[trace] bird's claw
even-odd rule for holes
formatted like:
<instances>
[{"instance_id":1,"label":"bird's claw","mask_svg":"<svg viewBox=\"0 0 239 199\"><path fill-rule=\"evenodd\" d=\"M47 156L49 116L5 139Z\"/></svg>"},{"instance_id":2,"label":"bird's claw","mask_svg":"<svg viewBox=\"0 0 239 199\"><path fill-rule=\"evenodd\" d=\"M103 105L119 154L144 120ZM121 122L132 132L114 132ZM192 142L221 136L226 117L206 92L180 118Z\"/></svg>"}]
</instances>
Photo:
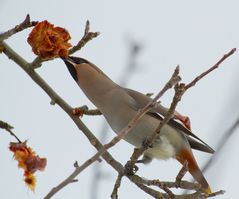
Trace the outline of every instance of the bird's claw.
<instances>
[{"instance_id":1,"label":"bird's claw","mask_svg":"<svg viewBox=\"0 0 239 199\"><path fill-rule=\"evenodd\" d=\"M133 162L128 161L125 166L125 174L128 175L133 175L138 171L138 167L135 165L131 163Z\"/></svg>"},{"instance_id":2,"label":"bird's claw","mask_svg":"<svg viewBox=\"0 0 239 199\"><path fill-rule=\"evenodd\" d=\"M143 147L147 149L148 148L153 148L153 144L149 142L148 138L147 138L143 140L142 145Z\"/></svg>"}]
</instances>

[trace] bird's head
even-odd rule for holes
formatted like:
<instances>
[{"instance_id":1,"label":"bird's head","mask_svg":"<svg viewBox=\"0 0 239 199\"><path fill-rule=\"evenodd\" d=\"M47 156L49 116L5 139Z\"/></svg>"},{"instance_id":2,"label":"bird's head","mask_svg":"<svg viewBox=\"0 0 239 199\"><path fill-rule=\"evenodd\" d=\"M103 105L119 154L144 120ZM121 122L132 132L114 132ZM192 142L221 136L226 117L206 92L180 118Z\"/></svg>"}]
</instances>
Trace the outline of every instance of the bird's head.
<instances>
[{"instance_id":1,"label":"bird's head","mask_svg":"<svg viewBox=\"0 0 239 199\"><path fill-rule=\"evenodd\" d=\"M66 58L62 58L62 59L66 65L71 75L75 81L78 81L77 73L76 68L76 66L84 63L89 63L88 61L82 58L78 57L76 57L70 56Z\"/></svg>"}]
</instances>

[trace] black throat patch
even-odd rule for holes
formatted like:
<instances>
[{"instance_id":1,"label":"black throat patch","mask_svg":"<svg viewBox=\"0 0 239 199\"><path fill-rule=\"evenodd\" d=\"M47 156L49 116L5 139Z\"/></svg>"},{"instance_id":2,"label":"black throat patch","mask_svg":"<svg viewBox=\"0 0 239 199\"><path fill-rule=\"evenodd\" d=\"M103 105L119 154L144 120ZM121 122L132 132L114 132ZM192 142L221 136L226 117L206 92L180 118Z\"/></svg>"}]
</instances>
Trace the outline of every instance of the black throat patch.
<instances>
[{"instance_id":1,"label":"black throat patch","mask_svg":"<svg viewBox=\"0 0 239 199\"><path fill-rule=\"evenodd\" d=\"M68 69L68 70L75 81L78 81L77 74L77 72L73 64L67 61L68 60L63 60L65 63Z\"/></svg>"}]
</instances>

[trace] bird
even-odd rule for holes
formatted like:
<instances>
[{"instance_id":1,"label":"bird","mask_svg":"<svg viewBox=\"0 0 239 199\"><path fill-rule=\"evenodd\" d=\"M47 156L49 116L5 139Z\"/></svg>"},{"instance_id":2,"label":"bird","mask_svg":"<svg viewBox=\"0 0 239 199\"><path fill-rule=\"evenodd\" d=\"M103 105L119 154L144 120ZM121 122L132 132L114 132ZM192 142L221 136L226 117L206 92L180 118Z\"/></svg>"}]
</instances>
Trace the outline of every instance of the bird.
<instances>
[{"instance_id":1,"label":"bird","mask_svg":"<svg viewBox=\"0 0 239 199\"><path fill-rule=\"evenodd\" d=\"M152 98L140 92L127 88L122 87L113 81L101 70L97 66L85 59L80 57L69 56L62 59L67 67L72 77L90 101L98 108L105 118L109 125L115 133L120 132L131 120L137 113L139 109L143 108L148 103L152 100ZM208 183L199 167L191 149L193 149L213 154L214 150L197 136L191 132L190 128L174 118L171 118L162 128L153 145L144 152L143 158L138 161L146 164L152 161L152 159L159 159L166 160L172 157L182 164L188 163L188 171L201 186L202 190L207 194L213 193ZM136 147L140 147L145 140L149 135L153 134L166 114L168 109L158 103L155 107L144 115L123 139Z\"/></svg>"}]
</instances>

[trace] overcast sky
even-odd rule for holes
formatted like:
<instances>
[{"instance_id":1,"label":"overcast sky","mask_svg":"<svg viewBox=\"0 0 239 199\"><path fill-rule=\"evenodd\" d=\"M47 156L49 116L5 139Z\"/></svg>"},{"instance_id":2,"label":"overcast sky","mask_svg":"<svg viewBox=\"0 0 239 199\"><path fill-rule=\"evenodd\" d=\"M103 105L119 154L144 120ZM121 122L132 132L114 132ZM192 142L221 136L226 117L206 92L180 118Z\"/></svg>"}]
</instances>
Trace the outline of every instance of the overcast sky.
<instances>
[{"instance_id":1,"label":"overcast sky","mask_svg":"<svg viewBox=\"0 0 239 199\"><path fill-rule=\"evenodd\" d=\"M57 26L65 27L70 32L73 45L81 38L86 20L89 19L91 23L91 30L101 32L100 36L87 44L77 55L88 59L94 63L115 81L119 82L121 75L127 64L130 48L130 42L134 41L141 45L142 49L137 59L138 69L132 76L127 86L145 93L151 92L157 93L170 76L176 65L180 64L183 81L188 82L197 75L218 61L224 53L235 47L239 47L239 28L238 24L239 14L238 10L239 2L235 0L206 0L194 1L188 0L174 1L170 0L166 1L158 0L144 1L130 0L112 1L108 0L94 1L71 0L65 1L0 0L0 31L6 31L22 21L28 12L32 20L41 21L46 19ZM34 194L28 190L23 181L22 170L17 169L17 164L8 148L8 143L14 139L6 134L1 134L0 145L0 198L5 199L22 198L20 199L43 198L53 186L55 186L73 171L73 163L77 160L80 164L90 157L95 151L83 135L64 112L57 106L51 106L49 97L29 78L21 68L1 54L0 59L0 103L0 119L8 122L14 126L16 134L23 140L27 139L30 146L40 155L48 159L48 164L45 171L37 173L37 186ZM217 142L238 116L238 105L239 95L238 90L239 56L238 52L221 65L219 69L211 74L186 93L177 109L183 114L190 116L193 130L198 136L213 147L217 147ZM213 190L225 189L227 193L219 198L238 198L237 183L239 162L238 153L238 134L234 134L221 154L205 175ZM72 107L84 105L93 106L82 93L69 74L64 64L58 59L43 64L37 71ZM180 167L176 160L162 161L154 161L148 166L140 166L139 175L149 178L158 178L162 180L173 180ZM60 199L67 198L90 198L92 166L78 176L79 182L68 186L58 193L54 198ZM30 62L35 57L26 41L30 30L29 29L15 35L6 41L10 45L26 59ZM98 198L109 198L111 193L116 173L106 162L94 164L102 164L105 177L100 187ZM136 197L141 198L151 198L125 178L119 192L120 198ZM134 148L122 140L117 146L110 151L123 165L129 158ZM83 120L95 135L99 136L100 127L104 121L103 117L90 117L84 116ZM195 155L201 167L209 159L210 155L196 152ZM169 105L172 96L172 90L162 98L162 104ZM113 137L114 133L110 131L108 140Z\"/></svg>"}]
</instances>

